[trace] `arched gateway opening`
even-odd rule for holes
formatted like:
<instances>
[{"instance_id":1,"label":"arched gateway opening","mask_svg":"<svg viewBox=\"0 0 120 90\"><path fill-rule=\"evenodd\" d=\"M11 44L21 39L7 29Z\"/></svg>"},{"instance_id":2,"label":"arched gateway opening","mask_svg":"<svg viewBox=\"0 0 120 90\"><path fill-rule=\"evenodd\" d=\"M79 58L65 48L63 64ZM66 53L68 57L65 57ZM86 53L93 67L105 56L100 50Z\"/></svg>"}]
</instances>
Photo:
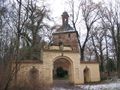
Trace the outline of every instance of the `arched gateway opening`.
<instances>
[{"instance_id":1,"label":"arched gateway opening","mask_svg":"<svg viewBox=\"0 0 120 90\"><path fill-rule=\"evenodd\" d=\"M66 57L62 56L57 58L56 58L53 63L53 80L65 80L69 82L72 82L72 63L70 59Z\"/></svg>"}]
</instances>

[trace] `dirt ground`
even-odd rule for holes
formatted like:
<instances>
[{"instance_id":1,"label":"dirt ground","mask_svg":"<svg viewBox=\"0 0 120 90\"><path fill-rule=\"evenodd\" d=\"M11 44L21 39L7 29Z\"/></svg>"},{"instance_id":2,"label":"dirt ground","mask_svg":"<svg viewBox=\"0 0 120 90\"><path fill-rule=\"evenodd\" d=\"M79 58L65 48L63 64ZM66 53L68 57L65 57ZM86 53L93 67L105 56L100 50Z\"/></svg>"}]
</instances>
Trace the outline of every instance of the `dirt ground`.
<instances>
[{"instance_id":1,"label":"dirt ground","mask_svg":"<svg viewBox=\"0 0 120 90\"><path fill-rule=\"evenodd\" d=\"M54 80L53 86L53 90L84 90L79 87L75 86L72 84L70 84L68 80Z\"/></svg>"}]
</instances>

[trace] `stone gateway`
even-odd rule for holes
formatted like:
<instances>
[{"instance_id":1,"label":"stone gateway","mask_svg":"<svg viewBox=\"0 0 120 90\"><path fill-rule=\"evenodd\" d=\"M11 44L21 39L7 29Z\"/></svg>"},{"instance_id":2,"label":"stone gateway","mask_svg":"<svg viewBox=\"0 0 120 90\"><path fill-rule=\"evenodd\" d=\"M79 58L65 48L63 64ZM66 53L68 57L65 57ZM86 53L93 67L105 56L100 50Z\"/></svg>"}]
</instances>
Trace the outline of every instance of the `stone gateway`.
<instances>
[{"instance_id":1,"label":"stone gateway","mask_svg":"<svg viewBox=\"0 0 120 90\"><path fill-rule=\"evenodd\" d=\"M39 61L26 60L22 62L18 62L22 65L20 65L20 70L18 73L18 81L21 82L24 80L28 81L31 80L31 75L35 75L35 79L38 79L43 82L47 83L52 84L55 79L63 79L67 80L71 83L76 84L82 84L90 82L96 82L100 81L99 63L98 63L94 61L90 62L86 61L80 61L80 55L78 42L77 33L68 23L69 16L67 12L63 12L62 17L62 24L53 34L53 38L52 42L48 45L45 45L43 50L42 51L42 61L44 62L40 63ZM34 78L33 76L32 78Z\"/></svg>"}]
</instances>

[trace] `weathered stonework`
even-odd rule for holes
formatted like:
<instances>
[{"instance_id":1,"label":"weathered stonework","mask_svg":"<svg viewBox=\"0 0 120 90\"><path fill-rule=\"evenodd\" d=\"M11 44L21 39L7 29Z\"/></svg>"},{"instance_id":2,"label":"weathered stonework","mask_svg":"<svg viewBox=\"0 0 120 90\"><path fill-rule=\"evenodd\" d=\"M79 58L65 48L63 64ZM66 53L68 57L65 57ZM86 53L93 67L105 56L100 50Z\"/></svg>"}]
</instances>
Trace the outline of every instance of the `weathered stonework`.
<instances>
[{"instance_id":1,"label":"weathered stonework","mask_svg":"<svg viewBox=\"0 0 120 90\"><path fill-rule=\"evenodd\" d=\"M95 82L100 81L99 63L95 62L81 62L80 59L79 47L78 46L77 32L73 30L68 30L71 29L72 29L68 23L68 20L65 20L69 18L68 14L66 14L66 12L62 15L63 22L64 24L56 31L58 32L53 33L53 42L51 45L47 46L44 47L42 54L42 58L43 62L42 63L33 61L31 63L29 59L28 62L20 62L20 70L18 73L18 82L26 80L25 81L29 82L29 73L32 68L38 69L36 70L40 73L38 73L38 79L42 81L43 82L47 83L52 84L54 79L53 78L55 71L58 66L60 66L67 70L68 71L69 81L70 83L77 84L83 84L87 82ZM67 64L64 64L62 66L62 60ZM67 16L64 17L64 15L67 15Z\"/></svg>"},{"instance_id":2,"label":"weathered stonework","mask_svg":"<svg viewBox=\"0 0 120 90\"><path fill-rule=\"evenodd\" d=\"M67 49L63 51L63 56L61 56L61 51L58 51L60 50L54 48L53 50L53 48L49 50L44 50L43 53L43 62L42 64L38 62L34 63L35 62L22 62L20 66L21 66L20 71L18 73L18 81L20 81L25 80L29 82L28 79L29 81L29 72L34 66L39 72L39 78L40 80L50 84L54 83L53 82L53 75L54 63L55 61L60 59L62 58L66 60L70 63L69 78L70 83L77 84L84 84L85 80L84 82L84 71L86 67L88 68L90 72L89 76L86 77L89 77L89 81L87 82L93 82L100 81L99 64L95 62L80 62L80 54L75 52L69 51L67 47Z\"/></svg>"}]
</instances>

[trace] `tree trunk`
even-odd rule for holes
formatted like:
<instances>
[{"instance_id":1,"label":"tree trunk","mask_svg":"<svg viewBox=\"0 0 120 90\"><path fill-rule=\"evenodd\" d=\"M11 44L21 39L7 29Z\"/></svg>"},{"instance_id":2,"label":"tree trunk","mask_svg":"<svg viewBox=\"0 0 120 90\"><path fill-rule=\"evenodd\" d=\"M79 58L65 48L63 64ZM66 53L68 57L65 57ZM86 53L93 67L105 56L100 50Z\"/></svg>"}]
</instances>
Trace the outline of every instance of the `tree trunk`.
<instances>
[{"instance_id":1,"label":"tree trunk","mask_svg":"<svg viewBox=\"0 0 120 90\"><path fill-rule=\"evenodd\" d=\"M117 70L118 76L120 79L120 54L119 56L120 52L118 55L117 53Z\"/></svg>"},{"instance_id":2,"label":"tree trunk","mask_svg":"<svg viewBox=\"0 0 120 90\"><path fill-rule=\"evenodd\" d=\"M120 77L120 43L118 46L118 50L116 54L117 54L117 69L119 79ZM119 42L119 41L118 40L118 42Z\"/></svg>"},{"instance_id":3,"label":"tree trunk","mask_svg":"<svg viewBox=\"0 0 120 90\"><path fill-rule=\"evenodd\" d=\"M92 39L92 41L95 53L96 57L96 60L99 62L98 52L97 51L94 39L93 40L93 36L91 37Z\"/></svg>"},{"instance_id":4,"label":"tree trunk","mask_svg":"<svg viewBox=\"0 0 120 90\"><path fill-rule=\"evenodd\" d=\"M81 61L84 61L84 48L81 48Z\"/></svg>"},{"instance_id":5,"label":"tree trunk","mask_svg":"<svg viewBox=\"0 0 120 90\"><path fill-rule=\"evenodd\" d=\"M21 22L21 10L22 0L18 1L17 1L19 5L18 15L18 19L17 32L17 39L16 52L15 65L15 84L17 84L17 77L18 67L19 53L20 40L21 32L21 26L20 28Z\"/></svg>"},{"instance_id":6,"label":"tree trunk","mask_svg":"<svg viewBox=\"0 0 120 90\"><path fill-rule=\"evenodd\" d=\"M103 72L104 72L104 70L103 59L101 59L100 67L100 71Z\"/></svg>"},{"instance_id":7,"label":"tree trunk","mask_svg":"<svg viewBox=\"0 0 120 90\"><path fill-rule=\"evenodd\" d=\"M101 60L100 65L100 71L103 72L104 72L104 67L103 62L104 64L103 58L104 60L103 55L102 46L102 42L100 40L100 62Z\"/></svg>"}]
</instances>

